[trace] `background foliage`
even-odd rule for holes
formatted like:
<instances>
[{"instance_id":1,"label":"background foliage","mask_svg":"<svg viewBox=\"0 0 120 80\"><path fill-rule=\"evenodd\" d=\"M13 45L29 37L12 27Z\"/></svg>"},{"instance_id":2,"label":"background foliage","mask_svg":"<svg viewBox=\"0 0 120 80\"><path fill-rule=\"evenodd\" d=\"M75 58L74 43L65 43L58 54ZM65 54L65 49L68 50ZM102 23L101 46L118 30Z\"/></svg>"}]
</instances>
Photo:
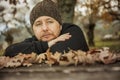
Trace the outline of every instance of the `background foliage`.
<instances>
[{"instance_id":1,"label":"background foliage","mask_svg":"<svg viewBox=\"0 0 120 80\"><path fill-rule=\"evenodd\" d=\"M119 51L120 47L120 0L52 0L57 3L59 7L59 11L60 11L62 16L63 22L76 23L74 24L79 25L82 30L83 30L86 37L86 39L90 48L96 47L100 47L107 46L111 47L111 49ZM6 47L14 43L19 42L33 35L33 34L29 20L29 14L33 6L39 2L39 1L43 1L41 0L0 0L0 48L2 53Z\"/></svg>"}]
</instances>

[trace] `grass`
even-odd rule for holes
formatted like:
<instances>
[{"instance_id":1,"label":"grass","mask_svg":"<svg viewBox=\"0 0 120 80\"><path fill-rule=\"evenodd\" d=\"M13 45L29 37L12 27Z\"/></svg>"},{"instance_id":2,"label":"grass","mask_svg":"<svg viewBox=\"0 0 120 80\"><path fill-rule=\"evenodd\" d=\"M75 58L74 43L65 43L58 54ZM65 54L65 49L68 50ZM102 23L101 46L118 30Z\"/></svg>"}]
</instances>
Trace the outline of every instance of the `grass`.
<instances>
[{"instance_id":1,"label":"grass","mask_svg":"<svg viewBox=\"0 0 120 80\"><path fill-rule=\"evenodd\" d=\"M110 41L95 41L95 45L97 46L94 46L98 48L105 47L109 47L110 49L111 50L116 52L120 52L120 40L112 40Z\"/></svg>"},{"instance_id":2,"label":"grass","mask_svg":"<svg viewBox=\"0 0 120 80\"><path fill-rule=\"evenodd\" d=\"M0 51L0 56L2 56L4 52L4 50L2 48Z\"/></svg>"}]
</instances>

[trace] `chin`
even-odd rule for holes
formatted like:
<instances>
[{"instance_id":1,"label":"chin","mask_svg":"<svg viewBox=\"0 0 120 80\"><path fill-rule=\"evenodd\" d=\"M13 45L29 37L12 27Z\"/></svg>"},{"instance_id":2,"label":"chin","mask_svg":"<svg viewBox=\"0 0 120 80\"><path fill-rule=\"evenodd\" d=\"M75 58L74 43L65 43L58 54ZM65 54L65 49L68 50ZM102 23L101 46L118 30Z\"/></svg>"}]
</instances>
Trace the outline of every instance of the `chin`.
<instances>
[{"instance_id":1,"label":"chin","mask_svg":"<svg viewBox=\"0 0 120 80\"><path fill-rule=\"evenodd\" d=\"M48 41L46 42L53 40L53 38L49 38L51 39L42 39L42 41Z\"/></svg>"},{"instance_id":2,"label":"chin","mask_svg":"<svg viewBox=\"0 0 120 80\"><path fill-rule=\"evenodd\" d=\"M48 37L42 37L41 40L43 41L47 41L47 42L52 40L56 38L55 36L50 36Z\"/></svg>"}]
</instances>

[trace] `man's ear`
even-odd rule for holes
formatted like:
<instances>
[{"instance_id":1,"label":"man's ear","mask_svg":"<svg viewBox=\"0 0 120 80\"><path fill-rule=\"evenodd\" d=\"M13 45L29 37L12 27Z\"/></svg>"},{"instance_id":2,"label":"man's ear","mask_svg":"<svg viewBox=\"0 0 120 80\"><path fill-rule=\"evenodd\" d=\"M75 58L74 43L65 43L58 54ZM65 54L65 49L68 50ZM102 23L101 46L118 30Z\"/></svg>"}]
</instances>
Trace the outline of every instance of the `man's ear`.
<instances>
[{"instance_id":1,"label":"man's ear","mask_svg":"<svg viewBox=\"0 0 120 80\"><path fill-rule=\"evenodd\" d=\"M62 25L60 25L60 30L62 30Z\"/></svg>"}]
</instances>

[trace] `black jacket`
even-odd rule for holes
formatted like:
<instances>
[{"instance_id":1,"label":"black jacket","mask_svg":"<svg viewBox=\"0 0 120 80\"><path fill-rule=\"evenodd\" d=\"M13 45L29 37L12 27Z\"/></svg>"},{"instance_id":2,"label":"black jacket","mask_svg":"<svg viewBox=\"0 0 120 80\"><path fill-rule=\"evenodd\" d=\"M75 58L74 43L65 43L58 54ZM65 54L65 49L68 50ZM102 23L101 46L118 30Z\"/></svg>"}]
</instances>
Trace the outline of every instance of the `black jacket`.
<instances>
[{"instance_id":1,"label":"black jacket","mask_svg":"<svg viewBox=\"0 0 120 80\"><path fill-rule=\"evenodd\" d=\"M84 36L83 33L80 28L76 25L72 24L64 23L62 26L62 28L61 35L65 33L69 33L68 32L73 36L69 39L65 41L58 42L51 47L50 50L51 52L55 53L57 51L62 53L64 52L68 52L70 49L75 50L79 50L88 51L89 49ZM34 37L36 36L31 37L33 38L29 38L19 43L14 44L9 46L5 51L5 56L9 56L12 57L16 55L21 52L22 53L28 54L32 52L34 52L38 54L46 52L46 51L48 48L48 44L47 42L39 41Z\"/></svg>"}]
</instances>

